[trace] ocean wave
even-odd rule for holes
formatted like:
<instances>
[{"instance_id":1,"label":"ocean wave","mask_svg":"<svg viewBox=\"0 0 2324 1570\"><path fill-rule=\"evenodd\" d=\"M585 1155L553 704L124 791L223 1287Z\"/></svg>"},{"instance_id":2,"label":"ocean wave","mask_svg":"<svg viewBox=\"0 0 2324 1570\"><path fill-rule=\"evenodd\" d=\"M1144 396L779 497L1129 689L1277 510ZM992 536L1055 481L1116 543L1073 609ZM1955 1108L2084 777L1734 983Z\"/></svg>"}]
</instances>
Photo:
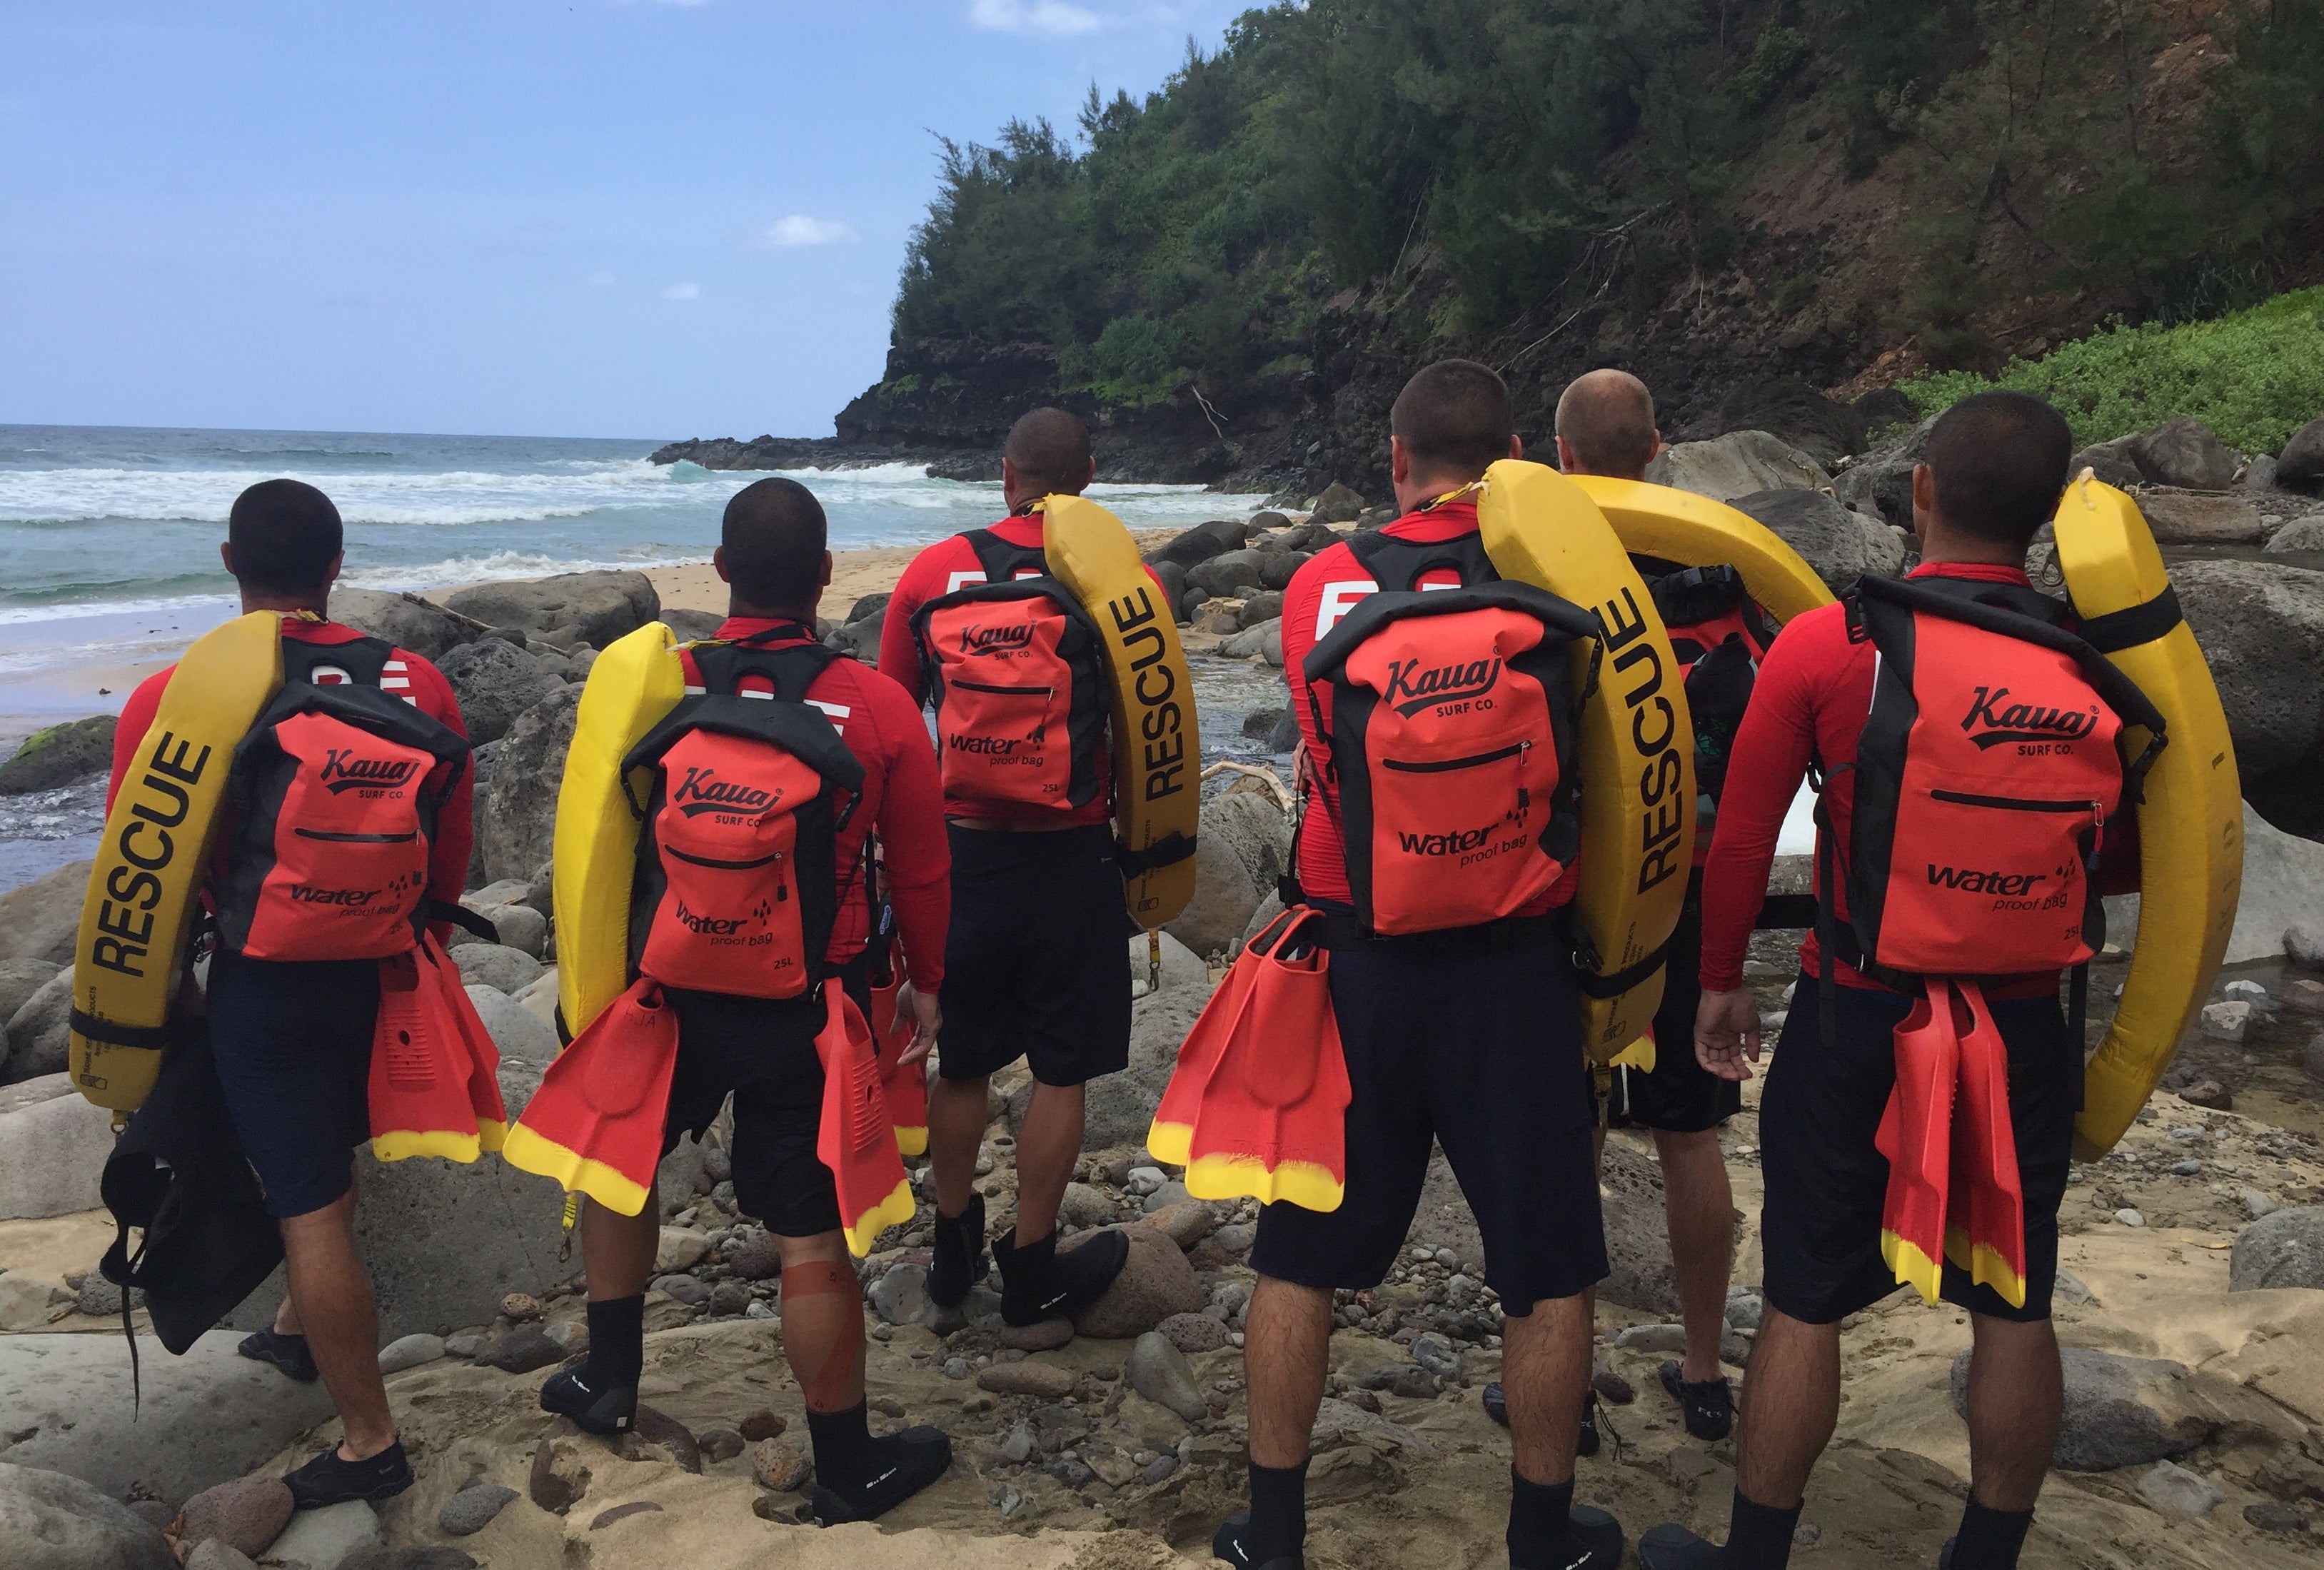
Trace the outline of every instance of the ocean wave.
<instances>
[{"instance_id":1,"label":"ocean wave","mask_svg":"<svg viewBox=\"0 0 2324 1570\"><path fill-rule=\"evenodd\" d=\"M426 526L528 522L578 517L604 511L665 505L671 500L669 471L639 459L567 460L528 471L460 470L288 474L325 489L349 524ZM40 524L140 522L225 522L240 492L261 480L283 476L284 471L251 468L163 470L113 467L0 470L0 523Z\"/></svg>"}]
</instances>

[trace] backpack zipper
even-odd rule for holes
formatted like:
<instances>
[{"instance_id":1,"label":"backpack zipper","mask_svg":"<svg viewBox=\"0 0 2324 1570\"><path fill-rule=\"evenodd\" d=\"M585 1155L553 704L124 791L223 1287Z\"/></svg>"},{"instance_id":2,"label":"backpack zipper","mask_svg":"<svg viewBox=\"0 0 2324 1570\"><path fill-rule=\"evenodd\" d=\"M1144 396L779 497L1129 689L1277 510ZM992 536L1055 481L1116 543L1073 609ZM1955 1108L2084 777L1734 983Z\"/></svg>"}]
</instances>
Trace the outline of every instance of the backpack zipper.
<instances>
[{"instance_id":1,"label":"backpack zipper","mask_svg":"<svg viewBox=\"0 0 2324 1570\"><path fill-rule=\"evenodd\" d=\"M293 826L293 836L323 842L354 844L399 844L414 842L419 836L416 831L395 834L367 834L346 832L318 831Z\"/></svg>"},{"instance_id":2,"label":"backpack zipper","mask_svg":"<svg viewBox=\"0 0 2324 1570\"><path fill-rule=\"evenodd\" d=\"M954 679L950 685L960 689L1002 695L1026 695L1038 694L1045 697L1054 696L1055 688L1048 686L1003 686Z\"/></svg>"},{"instance_id":3,"label":"backpack zipper","mask_svg":"<svg viewBox=\"0 0 2324 1570\"><path fill-rule=\"evenodd\" d=\"M691 864L715 870L750 870L782 861L784 855L779 851L756 858L741 860L713 858L692 854L664 843L659 848L663 854Z\"/></svg>"},{"instance_id":4,"label":"backpack zipper","mask_svg":"<svg viewBox=\"0 0 2324 1570\"><path fill-rule=\"evenodd\" d=\"M1932 799L1951 803L1993 808L2060 814L2089 811L2102 820L2103 809L2099 803L2086 799L2070 800L2024 799L1951 791L1941 789L1932 789L1930 794Z\"/></svg>"},{"instance_id":5,"label":"backpack zipper","mask_svg":"<svg viewBox=\"0 0 2324 1570\"><path fill-rule=\"evenodd\" d=\"M1391 759L1382 759L1382 767L1400 771L1426 773L1459 771L1522 755L1532 743L1528 741L1522 741L1491 752L1461 758L1434 762L1411 762Z\"/></svg>"}]
</instances>

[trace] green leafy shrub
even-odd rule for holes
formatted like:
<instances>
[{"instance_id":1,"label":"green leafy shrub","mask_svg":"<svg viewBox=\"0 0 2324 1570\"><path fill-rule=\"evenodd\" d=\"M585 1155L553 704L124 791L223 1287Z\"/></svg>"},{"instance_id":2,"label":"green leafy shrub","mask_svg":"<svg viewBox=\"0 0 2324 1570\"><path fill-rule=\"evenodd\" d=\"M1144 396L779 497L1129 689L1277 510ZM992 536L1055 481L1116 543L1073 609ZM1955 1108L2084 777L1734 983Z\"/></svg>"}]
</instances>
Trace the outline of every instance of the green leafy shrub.
<instances>
[{"instance_id":1,"label":"green leafy shrub","mask_svg":"<svg viewBox=\"0 0 2324 1570\"><path fill-rule=\"evenodd\" d=\"M1901 388L1924 413L1937 411L1974 392L2002 386L2034 393L2052 402L2070 420L2078 442L2086 445L2146 429L2179 415L2201 419L2225 443L2251 452L2276 452L2294 429L2324 414L2324 287L2283 293L2257 306L2217 319L2171 326L2116 324L2033 361L2014 360L1994 379L1966 372L1935 374L1907 381Z\"/></svg>"}]
</instances>

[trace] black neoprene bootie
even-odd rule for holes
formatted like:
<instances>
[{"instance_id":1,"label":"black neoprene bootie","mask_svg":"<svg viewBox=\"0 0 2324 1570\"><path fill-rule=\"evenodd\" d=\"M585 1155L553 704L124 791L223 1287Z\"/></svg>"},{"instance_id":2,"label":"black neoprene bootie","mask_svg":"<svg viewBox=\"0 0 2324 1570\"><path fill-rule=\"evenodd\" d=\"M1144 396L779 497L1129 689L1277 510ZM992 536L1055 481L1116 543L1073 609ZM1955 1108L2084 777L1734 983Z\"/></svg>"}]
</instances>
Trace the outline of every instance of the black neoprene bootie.
<instances>
[{"instance_id":1,"label":"black neoprene bootie","mask_svg":"<svg viewBox=\"0 0 2324 1570\"><path fill-rule=\"evenodd\" d=\"M555 1372L541 1387L539 1399L542 1409L568 1418L586 1433L613 1435L629 1431L633 1426L642 1368L643 1299L641 1295L623 1298L589 1300L586 1309L590 1337L589 1353L580 1368Z\"/></svg>"},{"instance_id":2,"label":"black neoprene bootie","mask_svg":"<svg viewBox=\"0 0 2324 1570\"><path fill-rule=\"evenodd\" d=\"M1072 1251L1059 1252L1056 1231L1036 1242L1019 1247L1010 1235L993 1241L993 1252L1002 1280L1002 1317L1008 1325L1023 1326L1069 1316L1094 1302L1110 1287L1127 1263L1130 1243L1124 1233L1111 1230L1098 1233Z\"/></svg>"},{"instance_id":3,"label":"black neoprene bootie","mask_svg":"<svg viewBox=\"0 0 2324 1570\"><path fill-rule=\"evenodd\" d=\"M542 1409L570 1418L583 1431L598 1435L616 1435L632 1429L638 1403L637 1383L595 1384L586 1365L581 1369L558 1371L543 1383L539 1399Z\"/></svg>"},{"instance_id":4,"label":"black neoprene bootie","mask_svg":"<svg viewBox=\"0 0 2324 1570\"><path fill-rule=\"evenodd\" d=\"M1304 1570L1304 1556L1296 1553L1277 1556L1262 1561L1253 1559L1250 1538L1251 1520L1249 1511L1229 1518L1214 1535L1213 1546L1214 1558L1244 1570Z\"/></svg>"},{"instance_id":5,"label":"black neoprene bootie","mask_svg":"<svg viewBox=\"0 0 2324 1570\"><path fill-rule=\"evenodd\" d=\"M818 1455L818 1481L811 1497L813 1514L818 1525L826 1526L876 1519L941 1478L949 1468L952 1454L950 1440L943 1432L930 1426L917 1426L868 1442L856 1477L826 1478Z\"/></svg>"},{"instance_id":6,"label":"black neoprene bootie","mask_svg":"<svg viewBox=\"0 0 2324 1570\"><path fill-rule=\"evenodd\" d=\"M1732 1432L1734 1413L1731 1386L1725 1375L1707 1381L1685 1381L1682 1364L1678 1360L1665 1360L1659 1368L1659 1381L1667 1392L1680 1403L1684 1427L1691 1436L1713 1442L1726 1438Z\"/></svg>"},{"instance_id":7,"label":"black neoprene bootie","mask_svg":"<svg viewBox=\"0 0 2324 1570\"><path fill-rule=\"evenodd\" d=\"M316 1510L355 1500L378 1503L411 1487L415 1476L400 1439L372 1457L356 1462L341 1458L336 1446L323 1452L283 1477L297 1510Z\"/></svg>"},{"instance_id":8,"label":"black neoprene bootie","mask_svg":"<svg viewBox=\"0 0 2324 1570\"><path fill-rule=\"evenodd\" d=\"M937 1212L934 1226L933 1258L925 1287L931 1300L945 1308L959 1307L973 1287L984 1279L990 1268L985 1244L985 1208L982 1196L973 1193L965 1208L958 1217L947 1217Z\"/></svg>"}]
</instances>

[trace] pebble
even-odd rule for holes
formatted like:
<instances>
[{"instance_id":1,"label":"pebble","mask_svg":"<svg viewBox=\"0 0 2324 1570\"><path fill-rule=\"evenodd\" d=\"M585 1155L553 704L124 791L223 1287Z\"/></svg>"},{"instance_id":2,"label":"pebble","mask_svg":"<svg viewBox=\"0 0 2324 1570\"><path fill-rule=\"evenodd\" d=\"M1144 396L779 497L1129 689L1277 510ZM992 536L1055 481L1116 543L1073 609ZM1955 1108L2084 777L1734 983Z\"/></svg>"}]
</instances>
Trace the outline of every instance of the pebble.
<instances>
[{"instance_id":1,"label":"pebble","mask_svg":"<svg viewBox=\"0 0 2324 1570\"><path fill-rule=\"evenodd\" d=\"M186 1570L256 1570L254 1561L220 1538L205 1538L194 1546L185 1560Z\"/></svg>"},{"instance_id":2,"label":"pebble","mask_svg":"<svg viewBox=\"0 0 2324 1570\"><path fill-rule=\"evenodd\" d=\"M2200 1474L2166 1460L2159 1462L2139 1480L2136 1490L2140 1497L2157 1509L2198 1516L2209 1512L2226 1498L2218 1488Z\"/></svg>"},{"instance_id":3,"label":"pebble","mask_svg":"<svg viewBox=\"0 0 2324 1570\"><path fill-rule=\"evenodd\" d=\"M1130 1360L1130 1383L1139 1394L1168 1408L1190 1423L1205 1419L1209 1409L1184 1353L1159 1331L1148 1331L1134 1342Z\"/></svg>"},{"instance_id":4,"label":"pebble","mask_svg":"<svg viewBox=\"0 0 2324 1570\"><path fill-rule=\"evenodd\" d=\"M745 1441L755 1442L778 1437L786 1431L787 1423L784 1418L769 1408L761 1408L744 1417L737 1427L741 1436Z\"/></svg>"},{"instance_id":5,"label":"pebble","mask_svg":"<svg viewBox=\"0 0 2324 1570\"><path fill-rule=\"evenodd\" d=\"M708 1236L701 1232L679 1226L666 1226L660 1229L655 1268L664 1272L686 1270L701 1262L709 1253L711 1245Z\"/></svg>"},{"instance_id":6,"label":"pebble","mask_svg":"<svg viewBox=\"0 0 2324 1570\"><path fill-rule=\"evenodd\" d=\"M1140 1482L1150 1487L1164 1482L1177 1471L1180 1464L1176 1455L1166 1455L1158 1457L1145 1466L1139 1475Z\"/></svg>"},{"instance_id":7,"label":"pebble","mask_svg":"<svg viewBox=\"0 0 2324 1570\"><path fill-rule=\"evenodd\" d=\"M1162 1320L1157 1328L1159 1333L1181 1352L1191 1354L1217 1350L1228 1344L1229 1333L1222 1318L1214 1316L1217 1309L1202 1313L1172 1315Z\"/></svg>"},{"instance_id":8,"label":"pebble","mask_svg":"<svg viewBox=\"0 0 2324 1570\"><path fill-rule=\"evenodd\" d=\"M2144 1227L2146 1224L2144 1216L2140 1212L2133 1208L2124 1207L2114 1212L2113 1219L2123 1225L2135 1228Z\"/></svg>"},{"instance_id":9,"label":"pebble","mask_svg":"<svg viewBox=\"0 0 2324 1570\"><path fill-rule=\"evenodd\" d=\"M528 1373L563 1361L567 1354L564 1349L538 1325L528 1325L517 1327L492 1343L475 1357L479 1364L515 1374Z\"/></svg>"},{"instance_id":10,"label":"pebble","mask_svg":"<svg viewBox=\"0 0 2324 1570\"><path fill-rule=\"evenodd\" d=\"M264 1552L288 1524L295 1508L289 1489L277 1477L254 1475L237 1479L200 1492L184 1503L182 1539L190 1545L217 1540L241 1554L254 1556Z\"/></svg>"},{"instance_id":11,"label":"pebble","mask_svg":"<svg viewBox=\"0 0 2324 1570\"><path fill-rule=\"evenodd\" d=\"M1157 1167L1146 1166L1131 1168L1123 1186L1130 1194L1141 1198L1160 1190L1168 1180L1166 1174Z\"/></svg>"},{"instance_id":12,"label":"pebble","mask_svg":"<svg viewBox=\"0 0 2324 1570\"><path fill-rule=\"evenodd\" d=\"M1070 1395L1078 1384L1078 1375L1073 1369L1054 1363L1028 1361L1010 1363L998 1363L981 1371L976 1379L979 1388L993 1394L1029 1396L1047 1399L1058 1399ZM949 1377L964 1379L968 1374L964 1361L954 1358L945 1364L945 1371ZM951 1373L955 1362L962 1366L960 1374Z\"/></svg>"},{"instance_id":13,"label":"pebble","mask_svg":"<svg viewBox=\"0 0 2324 1570\"><path fill-rule=\"evenodd\" d=\"M515 1489L497 1484L476 1484L458 1491L444 1502L437 1514L438 1526L449 1536L459 1537L472 1535L489 1524L518 1494Z\"/></svg>"},{"instance_id":14,"label":"pebble","mask_svg":"<svg viewBox=\"0 0 2324 1570\"><path fill-rule=\"evenodd\" d=\"M2264 1501L2246 1505L2242 1514L2247 1524L2263 1530L2283 1532L2304 1532L2307 1528L2307 1522L2302 1513L2293 1506L2277 1501Z\"/></svg>"},{"instance_id":15,"label":"pebble","mask_svg":"<svg viewBox=\"0 0 2324 1570\"><path fill-rule=\"evenodd\" d=\"M757 1518L775 1524L790 1525L804 1525L810 1512L807 1505L788 1503L780 1500L774 1494L761 1492L752 1501L752 1512Z\"/></svg>"},{"instance_id":16,"label":"pebble","mask_svg":"<svg viewBox=\"0 0 2324 1570\"><path fill-rule=\"evenodd\" d=\"M1685 1349L1685 1332L1683 1324L1655 1324L1628 1326L1618 1333L1612 1343L1618 1347L1652 1353L1683 1353Z\"/></svg>"},{"instance_id":17,"label":"pebble","mask_svg":"<svg viewBox=\"0 0 2324 1570\"><path fill-rule=\"evenodd\" d=\"M1029 1353L1059 1349L1071 1343L1074 1335L1072 1321L1065 1319L1051 1319L1023 1326L1004 1325L996 1334L1000 1344L1005 1348Z\"/></svg>"},{"instance_id":18,"label":"pebble","mask_svg":"<svg viewBox=\"0 0 2324 1570\"><path fill-rule=\"evenodd\" d=\"M529 1293L511 1292L503 1297L501 1305L502 1312L513 1321L521 1323L540 1319L545 1310L540 1299Z\"/></svg>"},{"instance_id":19,"label":"pebble","mask_svg":"<svg viewBox=\"0 0 2324 1570\"><path fill-rule=\"evenodd\" d=\"M1240 1254L1248 1252L1255 1241L1255 1227L1243 1224L1233 1224L1218 1228L1210 1240L1228 1253Z\"/></svg>"},{"instance_id":20,"label":"pebble","mask_svg":"<svg viewBox=\"0 0 2324 1570\"><path fill-rule=\"evenodd\" d=\"M1448 1248L1439 1247L1431 1256L1435 1263L1448 1270L1456 1269L1459 1263L1457 1256Z\"/></svg>"},{"instance_id":21,"label":"pebble","mask_svg":"<svg viewBox=\"0 0 2324 1570\"><path fill-rule=\"evenodd\" d=\"M689 1275L671 1273L660 1276L653 1280L650 1289L661 1292L677 1301L691 1307L697 1307L708 1302L710 1288L697 1279Z\"/></svg>"},{"instance_id":22,"label":"pebble","mask_svg":"<svg viewBox=\"0 0 2324 1570\"><path fill-rule=\"evenodd\" d=\"M589 1529L593 1531L603 1529L621 1520L639 1514L661 1511L664 1508L661 1504L650 1501L636 1501L610 1508L601 1512L591 1520Z\"/></svg>"},{"instance_id":23,"label":"pebble","mask_svg":"<svg viewBox=\"0 0 2324 1570\"><path fill-rule=\"evenodd\" d=\"M1027 1502L1022 1495L1013 1487L1004 1483L997 1487L988 1494L988 1501L1005 1518L1014 1517L1025 1508Z\"/></svg>"},{"instance_id":24,"label":"pebble","mask_svg":"<svg viewBox=\"0 0 2324 1570\"><path fill-rule=\"evenodd\" d=\"M1793 1540L1797 1547L1812 1547L1820 1540L1821 1529L1816 1523L1803 1521L1794 1528Z\"/></svg>"},{"instance_id":25,"label":"pebble","mask_svg":"<svg viewBox=\"0 0 2324 1570\"><path fill-rule=\"evenodd\" d=\"M899 1262L890 1266L871 1288L867 1298L881 1320L893 1325L912 1323L923 1316L932 1305L926 1289L927 1270L920 1265Z\"/></svg>"},{"instance_id":26,"label":"pebble","mask_svg":"<svg viewBox=\"0 0 2324 1570\"><path fill-rule=\"evenodd\" d=\"M728 1264L733 1275L746 1280L766 1280L779 1279L781 1269L780 1249L777 1241L770 1234L758 1233L733 1251Z\"/></svg>"},{"instance_id":27,"label":"pebble","mask_svg":"<svg viewBox=\"0 0 2324 1570\"><path fill-rule=\"evenodd\" d=\"M2206 1036L2230 1042L2239 1042L2245 1039L2254 1011L2250 1002L2236 1001L2205 1005L2200 1011L2201 1030Z\"/></svg>"},{"instance_id":28,"label":"pebble","mask_svg":"<svg viewBox=\"0 0 2324 1570\"><path fill-rule=\"evenodd\" d=\"M722 1427L712 1427L703 1429L696 1436L698 1445L704 1459L713 1462L723 1462L740 1455L747 1445L742 1435L734 1429Z\"/></svg>"},{"instance_id":29,"label":"pebble","mask_svg":"<svg viewBox=\"0 0 2324 1570\"><path fill-rule=\"evenodd\" d=\"M1757 1331L1763 1316L1763 1303L1759 1295L1745 1291L1730 1293L1725 1305L1724 1320L1729 1328Z\"/></svg>"},{"instance_id":30,"label":"pebble","mask_svg":"<svg viewBox=\"0 0 2324 1570\"><path fill-rule=\"evenodd\" d=\"M2199 1159L2188 1158L2171 1163L2164 1170L2170 1175L2183 1177L2195 1177L2203 1170L2202 1163Z\"/></svg>"},{"instance_id":31,"label":"pebble","mask_svg":"<svg viewBox=\"0 0 2324 1570\"><path fill-rule=\"evenodd\" d=\"M1414 1362L1432 1373L1444 1379L1457 1379L1460 1372L1460 1355L1444 1335L1429 1333L1416 1337L1407 1350Z\"/></svg>"},{"instance_id":32,"label":"pebble","mask_svg":"<svg viewBox=\"0 0 2324 1570\"><path fill-rule=\"evenodd\" d=\"M2279 1210L2279 1205L2266 1195L2249 1186L2239 1189L2238 1197L2248 1216L2255 1221Z\"/></svg>"},{"instance_id":33,"label":"pebble","mask_svg":"<svg viewBox=\"0 0 2324 1570\"><path fill-rule=\"evenodd\" d=\"M444 1346L447 1355L466 1359L474 1359L484 1349L486 1343L483 1335L476 1334L461 1334L445 1339Z\"/></svg>"},{"instance_id":34,"label":"pebble","mask_svg":"<svg viewBox=\"0 0 2324 1570\"><path fill-rule=\"evenodd\" d=\"M747 1283L730 1279L720 1282L711 1289L709 1307L711 1313L719 1316L734 1316L745 1314L754 1301Z\"/></svg>"},{"instance_id":35,"label":"pebble","mask_svg":"<svg viewBox=\"0 0 2324 1570\"><path fill-rule=\"evenodd\" d=\"M812 1467L804 1455L796 1446L770 1438L753 1445L751 1452L753 1480L762 1487L778 1492L801 1490L812 1475Z\"/></svg>"},{"instance_id":36,"label":"pebble","mask_svg":"<svg viewBox=\"0 0 2324 1570\"><path fill-rule=\"evenodd\" d=\"M416 1333L397 1339L381 1350L378 1355L378 1370L384 1376L442 1359L447 1351L445 1338L425 1333Z\"/></svg>"}]
</instances>

